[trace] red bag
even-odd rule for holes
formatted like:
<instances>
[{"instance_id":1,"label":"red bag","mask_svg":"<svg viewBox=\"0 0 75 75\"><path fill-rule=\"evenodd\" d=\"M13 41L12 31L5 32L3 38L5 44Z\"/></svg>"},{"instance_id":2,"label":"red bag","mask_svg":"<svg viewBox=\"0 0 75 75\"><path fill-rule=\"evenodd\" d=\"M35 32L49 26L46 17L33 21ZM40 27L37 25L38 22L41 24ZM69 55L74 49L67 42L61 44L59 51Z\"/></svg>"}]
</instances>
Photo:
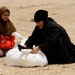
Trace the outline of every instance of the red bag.
<instances>
[{"instance_id":1,"label":"red bag","mask_svg":"<svg viewBox=\"0 0 75 75\"><path fill-rule=\"evenodd\" d=\"M14 39L15 41L15 36L5 36L1 35L0 38L0 49L5 50L9 50L13 48L15 44Z\"/></svg>"}]
</instances>

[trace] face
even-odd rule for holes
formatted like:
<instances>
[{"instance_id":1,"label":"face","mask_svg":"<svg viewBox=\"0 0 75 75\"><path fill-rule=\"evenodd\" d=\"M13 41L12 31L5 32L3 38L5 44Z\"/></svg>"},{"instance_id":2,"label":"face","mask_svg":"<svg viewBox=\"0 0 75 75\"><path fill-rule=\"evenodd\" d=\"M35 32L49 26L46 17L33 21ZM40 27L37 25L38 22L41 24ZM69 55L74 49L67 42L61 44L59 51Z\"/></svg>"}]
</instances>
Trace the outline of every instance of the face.
<instances>
[{"instance_id":1,"label":"face","mask_svg":"<svg viewBox=\"0 0 75 75\"><path fill-rule=\"evenodd\" d=\"M2 15L2 19L5 21L7 21L9 18L10 13L7 11L5 11Z\"/></svg>"},{"instance_id":2,"label":"face","mask_svg":"<svg viewBox=\"0 0 75 75\"><path fill-rule=\"evenodd\" d=\"M36 23L36 27L37 25L41 30L43 28L44 22L42 21L38 21L40 22L34 22Z\"/></svg>"}]
</instances>

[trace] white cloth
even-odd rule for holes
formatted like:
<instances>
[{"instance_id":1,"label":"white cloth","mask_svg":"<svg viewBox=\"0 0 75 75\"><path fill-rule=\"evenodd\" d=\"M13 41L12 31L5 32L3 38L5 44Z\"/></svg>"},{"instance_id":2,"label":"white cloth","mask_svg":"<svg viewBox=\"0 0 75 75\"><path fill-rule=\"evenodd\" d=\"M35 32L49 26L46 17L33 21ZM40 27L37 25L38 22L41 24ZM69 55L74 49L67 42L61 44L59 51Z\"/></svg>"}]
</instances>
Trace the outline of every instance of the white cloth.
<instances>
[{"instance_id":1,"label":"white cloth","mask_svg":"<svg viewBox=\"0 0 75 75\"><path fill-rule=\"evenodd\" d=\"M25 37L21 37L23 36L19 34L20 33L14 32L11 34L14 36L20 37L19 38L23 39Z\"/></svg>"},{"instance_id":2,"label":"white cloth","mask_svg":"<svg viewBox=\"0 0 75 75\"><path fill-rule=\"evenodd\" d=\"M31 52L31 49L23 49L20 51L19 52L18 47L17 47L15 48L14 48L7 52L6 56L6 60L4 61L6 61L6 65L9 66L21 66L26 67L39 66L44 66L48 64L48 61L45 55L42 51L40 51L36 54L29 53ZM26 39L23 39L21 42L22 45L25 43Z\"/></svg>"}]
</instances>

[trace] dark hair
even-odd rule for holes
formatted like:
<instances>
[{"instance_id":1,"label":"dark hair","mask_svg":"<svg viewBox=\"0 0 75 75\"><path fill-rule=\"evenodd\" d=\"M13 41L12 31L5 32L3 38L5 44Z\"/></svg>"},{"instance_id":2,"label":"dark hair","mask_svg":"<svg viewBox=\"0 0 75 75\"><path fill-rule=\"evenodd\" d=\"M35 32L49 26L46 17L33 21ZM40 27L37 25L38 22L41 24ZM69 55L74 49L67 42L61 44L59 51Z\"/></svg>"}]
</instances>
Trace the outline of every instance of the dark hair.
<instances>
[{"instance_id":1,"label":"dark hair","mask_svg":"<svg viewBox=\"0 0 75 75\"><path fill-rule=\"evenodd\" d=\"M8 10L4 10L6 11L10 13L10 11Z\"/></svg>"}]
</instances>

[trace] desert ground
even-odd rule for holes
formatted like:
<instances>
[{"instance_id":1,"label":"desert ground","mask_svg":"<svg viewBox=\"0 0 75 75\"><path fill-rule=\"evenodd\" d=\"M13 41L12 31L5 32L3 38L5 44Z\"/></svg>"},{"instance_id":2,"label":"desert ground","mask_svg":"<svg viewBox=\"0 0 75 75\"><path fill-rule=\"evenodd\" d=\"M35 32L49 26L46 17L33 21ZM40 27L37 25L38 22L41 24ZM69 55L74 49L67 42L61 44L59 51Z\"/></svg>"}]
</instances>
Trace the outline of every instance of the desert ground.
<instances>
[{"instance_id":1,"label":"desert ground","mask_svg":"<svg viewBox=\"0 0 75 75\"><path fill-rule=\"evenodd\" d=\"M35 24L35 23L30 20L33 19L34 15L35 12L39 9L44 9L48 11L50 17L51 17L57 22L65 28L68 33L70 37L72 42L75 44L75 0L47 0L49 1L45 0L20 0L22 1L16 0L0 0L0 7L3 6L7 6L10 10L11 14L10 16L10 20L12 21L16 28L18 33L22 35L23 37L28 38L32 32L34 28ZM75 75L75 63L69 64L60 64L60 65L58 64L48 65L44 67L29 67L31 68L23 67L10 67L5 64L5 57L1 58L0 59L0 75ZM18 46L17 45L20 41L20 39L16 38L16 45L14 46Z\"/></svg>"}]
</instances>

